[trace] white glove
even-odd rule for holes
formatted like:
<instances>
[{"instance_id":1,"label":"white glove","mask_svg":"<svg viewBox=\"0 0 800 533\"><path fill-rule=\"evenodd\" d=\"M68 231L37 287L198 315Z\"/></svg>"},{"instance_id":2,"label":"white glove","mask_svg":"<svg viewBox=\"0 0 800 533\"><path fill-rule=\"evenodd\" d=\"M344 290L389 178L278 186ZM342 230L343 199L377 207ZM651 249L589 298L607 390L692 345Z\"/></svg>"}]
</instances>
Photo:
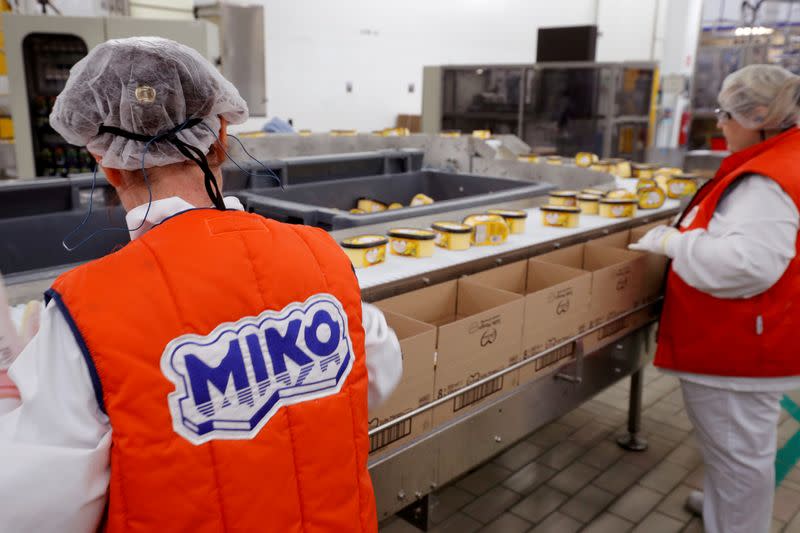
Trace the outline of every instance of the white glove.
<instances>
[{"instance_id":1,"label":"white glove","mask_svg":"<svg viewBox=\"0 0 800 533\"><path fill-rule=\"evenodd\" d=\"M627 247L631 250L654 253L655 254L671 256L668 251L667 245L669 240L681 232L670 226L658 226L647 233L636 243L632 243Z\"/></svg>"},{"instance_id":2,"label":"white glove","mask_svg":"<svg viewBox=\"0 0 800 533\"><path fill-rule=\"evenodd\" d=\"M365 332L366 365L368 373L368 403L369 409L375 409L387 400L401 380L403 367L402 354L398 339L395 333L389 326L383 313L376 307L366 303L362 303L362 322Z\"/></svg>"},{"instance_id":3,"label":"white glove","mask_svg":"<svg viewBox=\"0 0 800 533\"><path fill-rule=\"evenodd\" d=\"M20 341L24 348L38 332L41 322L41 318L44 308L42 301L38 300L33 300L22 306L18 306L23 308L20 319L16 324Z\"/></svg>"}]
</instances>

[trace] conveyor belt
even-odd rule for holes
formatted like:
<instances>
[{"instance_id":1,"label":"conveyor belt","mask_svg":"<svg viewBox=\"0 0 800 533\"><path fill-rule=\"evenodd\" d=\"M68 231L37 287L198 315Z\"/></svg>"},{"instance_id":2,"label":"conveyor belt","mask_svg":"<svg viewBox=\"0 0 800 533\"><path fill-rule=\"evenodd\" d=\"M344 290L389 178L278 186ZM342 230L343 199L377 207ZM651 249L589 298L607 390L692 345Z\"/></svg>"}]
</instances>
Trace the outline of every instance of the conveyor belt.
<instances>
[{"instance_id":1,"label":"conveyor belt","mask_svg":"<svg viewBox=\"0 0 800 533\"><path fill-rule=\"evenodd\" d=\"M454 419L392 452L371 457L369 466L373 481L380 520L418 502L414 512L425 512L426 495L506 449L520 438L578 406L605 388L631 375L637 378L632 381L629 433L623 441L646 446L639 436L640 401L642 392L640 371L650 358L651 345L646 323L637 329L617 336L615 341L601 349L554 366L534 381L513 389L475 411ZM590 216L581 216L581 227L572 229L542 227L538 206L545 199L540 198L503 206L512 209L525 209L529 214L526 234L511 236L508 242L500 246L476 248L461 252L450 252L437 249L432 258L418 259L389 256L385 264L356 271L364 299L371 301L524 258L673 216L679 212L680 202L672 200L657 210L639 211L634 219L608 219ZM333 233L335 238L340 239L362 233L385 233L390 226L378 225ZM403 221L405 226L426 227L435 220L427 217ZM501 372L510 372L558 349L559 345ZM653 317L658 304L653 303L630 311L628 315L647 308ZM589 333L567 340L580 346ZM457 221L467 213L454 211L449 218ZM373 434L397 422L399 418L369 432ZM406 415L410 417L433 404ZM460 395L466 389L453 392Z\"/></svg>"},{"instance_id":2,"label":"conveyor belt","mask_svg":"<svg viewBox=\"0 0 800 533\"><path fill-rule=\"evenodd\" d=\"M661 208L653 210L639 210L633 219L610 219L597 216L581 216L580 227L571 229L543 227L538 206L545 202L546 198L537 198L498 206L513 209L523 209L529 213L525 235L511 235L506 243L496 246L474 247L464 251L449 251L437 248L432 257L420 259L388 255L385 263L367 268L358 269L356 273L362 290L362 296L365 301L373 301L458 277L561 247L670 217L678 213L680 202L676 200L668 200ZM440 215L407 219L398 223L367 226L332 232L333 237L339 240L361 234L384 234L393 227L428 227L437 220L460 220L471 211L461 210Z\"/></svg>"},{"instance_id":3,"label":"conveyor belt","mask_svg":"<svg viewBox=\"0 0 800 533\"><path fill-rule=\"evenodd\" d=\"M525 235L511 235L506 243L491 247L473 247L465 251L455 252L439 249L429 258L418 259L395 256L389 256L385 263L356 271L360 286L365 289L411 277L424 275L432 271L453 267L486 257L522 249L566 237L614 226L620 220L604 218L597 216L582 216L580 228L558 228L546 227L541 224L541 216L538 208L525 209L529 214ZM676 200L670 200L661 209L647 211L639 210L635 219L649 217L661 218L657 215L673 210L680 205Z\"/></svg>"}]
</instances>

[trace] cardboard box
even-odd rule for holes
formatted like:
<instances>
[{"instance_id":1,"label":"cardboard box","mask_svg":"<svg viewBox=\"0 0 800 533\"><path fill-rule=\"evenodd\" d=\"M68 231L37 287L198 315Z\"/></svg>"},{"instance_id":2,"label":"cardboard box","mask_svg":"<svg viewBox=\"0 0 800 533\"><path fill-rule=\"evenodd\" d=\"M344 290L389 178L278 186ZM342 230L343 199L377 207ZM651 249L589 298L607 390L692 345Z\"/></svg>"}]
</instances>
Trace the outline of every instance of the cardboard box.
<instances>
[{"instance_id":1,"label":"cardboard box","mask_svg":"<svg viewBox=\"0 0 800 533\"><path fill-rule=\"evenodd\" d=\"M523 357L530 358L550 347L579 334L586 329L590 300L591 274L585 271L559 265L529 260L519 262L496 268L465 278L467 281L523 295L525 299L522 346ZM560 354L550 354L520 369L520 384L529 381L532 376L568 356L560 350Z\"/></svg>"},{"instance_id":2,"label":"cardboard box","mask_svg":"<svg viewBox=\"0 0 800 533\"><path fill-rule=\"evenodd\" d=\"M651 301L660 296L663 292L666 280L666 276L669 263L669 259L665 256L657 254L645 253L645 270L642 283L642 291L638 303L645 303ZM632 229L630 232L630 243L637 242L651 229L657 226L667 224L663 221Z\"/></svg>"},{"instance_id":3,"label":"cardboard box","mask_svg":"<svg viewBox=\"0 0 800 533\"><path fill-rule=\"evenodd\" d=\"M603 246L621 249L627 249L627 247L630 242L630 230L626 230L618 232L589 241L594 245Z\"/></svg>"},{"instance_id":4,"label":"cardboard box","mask_svg":"<svg viewBox=\"0 0 800 533\"><path fill-rule=\"evenodd\" d=\"M650 307L643 309L625 317L621 317L600 329L584 337L583 342L585 354L595 351L613 343L646 324L651 323L658 319L658 309Z\"/></svg>"},{"instance_id":5,"label":"cardboard box","mask_svg":"<svg viewBox=\"0 0 800 533\"><path fill-rule=\"evenodd\" d=\"M484 404L519 386L520 382L520 370L518 369L496 377L481 385L472 389L462 392L449 401L433 408L433 422L434 428L454 418L475 410ZM467 385L489 375L487 374L476 376ZM442 392L438 389L437 393Z\"/></svg>"},{"instance_id":6,"label":"cardboard box","mask_svg":"<svg viewBox=\"0 0 800 533\"><path fill-rule=\"evenodd\" d=\"M662 294L669 259L662 255L646 253L646 257L641 292L636 301L637 305L651 301ZM591 241L592 245L600 245L627 250L628 244L637 242L650 230L661 225L665 225L666 221L660 221L617 233Z\"/></svg>"},{"instance_id":7,"label":"cardboard box","mask_svg":"<svg viewBox=\"0 0 800 533\"><path fill-rule=\"evenodd\" d=\"M380 309L410 317L437 327L435 386L435 397L440 398L507 367L520 359L524 305L524 300L520 295L462 280L456 280L414 291L381 301L376 304ZM433 408L434 427L500 391L518 385L518 372L514 371L485 386L466 392L461 399Z\"/></svg>"},{"instance_id":8,"label":"cardboard box","mask_svg":"<svg viewBox=\"0 0 800 533\"><path fill-rule=\"evenodd\" d=\"M401 128L408 128L410 133L417 133L421 132L421 115L417 115L399 114L396 120L396 127Z\"/></svg>"},{"instance_id":9,"label":"cardboard box","mask_svg":"<svg viewBox=\"0 0 800 533\"><path fill-rule=\"evenodd\" d=\"M388 324L394 331L398 338L403 356L403 376L398 386L384 404L369 411L369 424L370 430L385 424L398 417L432 402L434 387L434 367L436 344L436 327L390 312L384 312ZM432 423L432 412L428 411L400 422L370 437L370 454L380 454L393 450L431 429Z\"/></svg>"},{"instance_id":10,"label":"cardboard box","mask_svg":"<svg viewBox=\"0 0 800 533\"><path fill-rule=\"evenodd\" d=\"M531 258L531 262L543 262L592 272L591 298L587 326L590 328L610 320L634 307L641 296L646 258L644 254L613 248L589 244L577 245Z\"/></svg>"}]
</instances>

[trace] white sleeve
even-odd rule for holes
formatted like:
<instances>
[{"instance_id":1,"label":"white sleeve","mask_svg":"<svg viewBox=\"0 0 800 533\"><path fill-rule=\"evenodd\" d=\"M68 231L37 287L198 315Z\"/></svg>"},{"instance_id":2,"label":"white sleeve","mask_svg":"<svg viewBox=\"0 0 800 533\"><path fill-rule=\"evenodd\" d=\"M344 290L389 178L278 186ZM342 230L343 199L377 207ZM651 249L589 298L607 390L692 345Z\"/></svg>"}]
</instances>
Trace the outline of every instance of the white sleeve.
<instances>
[{"instance_id":1,"label":"white sleeve","mask_svg":"<svg viewBox=\"0 0 800 533\"><path fill-rule=\"evenodd\" d=\"M377 307L362 302L362 321L365 332L366 365L368 373L368 404L370 409L377 407L387 399L398 385L402 376L402 356L398 340L393 330L389 327L383 314Z\"/></svg>"},{"instance_id":2,"label":"white sleeve","mask_svg":"<svg viewBox=\"0 0 800 533\"><path fill-rule=\"evenodd\" d=\"M99 409L83 354L64 317L52 300L43 313L40 329L9 369L9 375L19 388L21 400L12 410L0 415L0 531L51 531L83 533L96 530L104 509L110 471L109 462L111 431L108 419Z\"/></svg>"},{"instance_id":3,"label":"white sleeve","mask_svg":"<svg viewBox=\"0 0 800 533\"><path fill-rule=\"evenodd\" d=\"M775 181L762 176L752 175L741 179L719 203L707 230L694 230L669 238L668 253L673 259L672 268L690 286L719 298L748 298L766 291L780 279L797 252L795 246L800 219L796 205Z\"/></svg>"}]
</instances>

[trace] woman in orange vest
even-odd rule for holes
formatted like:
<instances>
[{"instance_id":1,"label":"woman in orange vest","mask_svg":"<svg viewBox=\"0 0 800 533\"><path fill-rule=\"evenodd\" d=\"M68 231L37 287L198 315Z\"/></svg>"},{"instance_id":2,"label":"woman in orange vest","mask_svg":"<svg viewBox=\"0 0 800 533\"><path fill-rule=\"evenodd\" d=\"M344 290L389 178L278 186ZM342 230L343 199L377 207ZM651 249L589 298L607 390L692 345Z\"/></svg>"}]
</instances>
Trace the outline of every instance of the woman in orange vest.
<instances>
[{"instance_id":1,"label":"woman in orange vest","mask_svg":"<svg viewBox=\"0 0 800 533\"><path fill-rule=\"evenodd\" d=\"M358 282L347 256L324 230L283 224L244 212L237 199L221 195L227 123L243 123L249 111L234 87L196 51L164 38L131 38L102 43L76 64L55 104L49 123L72 144L89 147L124 205L131 242L122 249L60 275L48 293L40 328L7 373L19 390L20 400L10 412L0 414L0 532L91 532L97 530L131 532L377 532L376 507L367 465L369 405L380 403L398 383L402 366L398 342L379 310L361 302Z\"/></svg>"},{"instance_id":2,"label":"woman in orange vest","mask_svg":"<svg viewBox=\"0 0 800 533\"><path fill-rule=\"evenodd\" d=\"M702 516L708 533L767 533L770 529L775 479L775 460L780 398L784 392L800 388L800 357L797 336L800 326L800 263L798 238L800 195L800 77L773 65L750 65L726 77L719 95L718 123L732 152L711 181L698 192L673 228L665 226L652 230L630 248L666 255L672 259L661 320L655 365L680 378L687 412L694 426L705 461L704 491L691 494L686 506Z\"/></svg>"}]
</instances>

